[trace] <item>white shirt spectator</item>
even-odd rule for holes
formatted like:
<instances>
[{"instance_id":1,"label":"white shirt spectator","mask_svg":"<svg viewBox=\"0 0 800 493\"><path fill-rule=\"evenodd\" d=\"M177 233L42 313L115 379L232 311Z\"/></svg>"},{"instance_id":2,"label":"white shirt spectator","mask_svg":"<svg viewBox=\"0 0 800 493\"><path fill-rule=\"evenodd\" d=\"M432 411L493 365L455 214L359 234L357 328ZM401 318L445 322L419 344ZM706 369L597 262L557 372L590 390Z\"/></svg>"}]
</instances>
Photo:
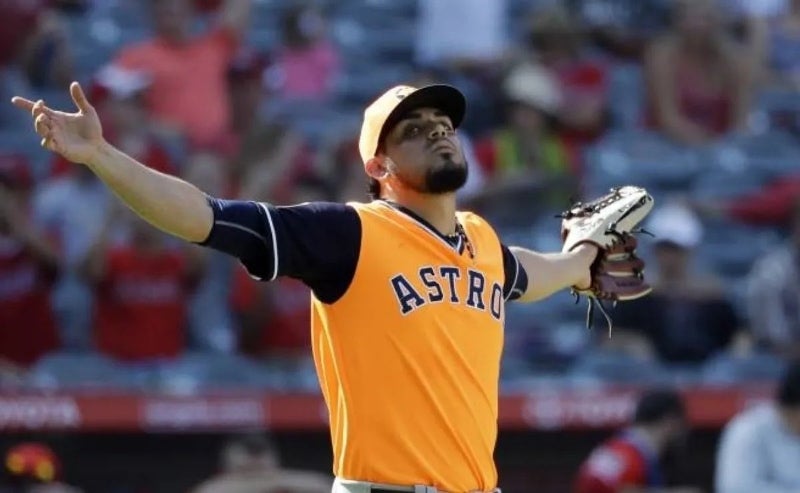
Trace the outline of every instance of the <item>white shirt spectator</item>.
<instances>
[{"instance_id":1,"label":"white shirt spectator","mask_svg":"<svg viewBox=\"0 0 800 493\"><path fill-rule=\"evenodd\" d=\"M423 64L431 65L454 60L468 60L480 62L496 60L502 56L507 45L506 22L507 0L419 0L418 29L416 52L417 61Z\"/></svg>"},{"instance_id":2,"label":"white shirt spectator","mask_svg":"<svg viewBox=\"0 0 800 493\"><path fill-rule=\"evenodd\" d=\"M777 408L772 405L762 405L743 412L732 420L724 429L718 452L715 479L715 493L800 493L800 435L793 434L783 423Z\"/></svg>"},{"instance_id":3,"label":"white shirt spectator","mask_svg":"<svg viewBox=\"0 0 800 493\"><path fill-rule=\"evenodd\" d=\"M759 340L773 347L787 346L800 343L800 273L796 256L796 249L788 244L775 250L756 263L749 277L747 286L748 312L755 335Z\"/></svg>"}]
</instances>

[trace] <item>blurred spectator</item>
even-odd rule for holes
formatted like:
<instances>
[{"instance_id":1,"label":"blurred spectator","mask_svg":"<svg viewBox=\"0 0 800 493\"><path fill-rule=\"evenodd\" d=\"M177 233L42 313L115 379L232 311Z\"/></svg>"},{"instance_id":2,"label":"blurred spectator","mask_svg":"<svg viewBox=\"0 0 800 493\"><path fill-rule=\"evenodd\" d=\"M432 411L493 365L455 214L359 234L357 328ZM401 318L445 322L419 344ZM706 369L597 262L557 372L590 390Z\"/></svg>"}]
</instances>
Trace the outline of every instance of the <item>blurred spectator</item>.
<instances>
[{"instance_id":1,"label":"blurred spectator","mask_svg":"<svg viewBox=\"0 0 800 493\"><path fill-rule=\"evenodd\" d=\"M206 267L200 280L189 301L188 312L189 328L191 332L193 346L199 349L227 353L235 350L235 339L234 326L227 300L229 295L234 259L218 251L204 251L207 258ZM221 155L209 153L196 153L190 157L183 171L182 177L211 196L224 198L233 196L234 191L230 182L230 167Z\"/></svg>"},{"instance_id":2,"label":"blurred spectator","mask_svg":"<svg viewBox=\"0 0 800 493\"><path fill-rule=\"evenodd\" d=\"M558 110L560 135L574 147L581 148L596 139L608 128L608 75L605 63L587 55L583 36L579 26L566 8L556 7L545 9L535 10L531 18L527 39L533 62L539 63L548 69L555 75L562 93L562 103Z\"/></svg>"},{"instance_id":3,"label":"blurred spectator","mask_svg":"<svg viewBox=\"0 0 800 493\"><path fill-rule=\"evenodd\" d=\"M284 14L281 21L282 43L275 53L273 62L266 73L266 82L270 90L276 97L284 99L318 100L327 99L331 94L340 71L339 55L336 48L327 37L326 21L321 10L312 3L305 2L290 7Z\"/></svg>"},{"instance_id":4,"label":"blurred spectator","mask_svg":"<svg viewBox=\"0 0 800 493\"><path fill-rule=\"evenodd\" d=\"M368 198L369 181L363 170L363 162L359 153L357 139L352 136L333 140L319 151L317 167L319 172L329 180L334 190L335 200L340 202L363 201Z\"/></svg>"},{"instance_id":5,"label":"blurred spectator","mask_svg":"<svg viewBox=\"0 0 800 493\"><path fill-rule=\"evenodd\" d=\"M232 114L233 130L237 139L241 138L249 133L259 122L259 115L264 97L264 84L265 72L268 62L267 57L248 46L242 46L237 52L228 71L228 91Z\"/></svg>"},{"instance_id":6,"label":"blurred spectator","mask_svg":"<svg viewBox=\"0 0 800 493\"><path fill-rule=\"evenodd\" d=\"M797 55L800 51L800 0L788 0L789 7L786 12L769 22L767 47L767 61L768 80L771 85L791 89L800 90L800 59Z\"/></svg>"},{"instance_id":7,"label":"blurred spectator","mask_svg":"<svg viewBox=\"0 0 800 493\"><path fill-rule=\"evenodd\" d=\"M506 27L506 18L508 11L507 0L499 0L488 2L481 0L439 0L435 2L420 0L418 4L418 26L416 40L416 61L423 66L447 69L473 71L495 66L506 58L509 43Z\"/></svg>"},{"instance_id":8,"label":"blurred spectator","mask_svg":"<svg viewBox=\"0 0 800 493\"><path fill-rule=\"evenodd\" d=\"M219 474L193 489L193 493L325 493L331 492L332 477L312 472L282 469L280 465L280 457L276 446L269 438L259 434L245 434L231 438L225 445L221 454L221 470Z\"/></svg>"},{"instance_id":9,"label":"blurred spectator","mask_svg":"<svg viewBox=\"0 0 800 493\"><path fill-rule=\"evenodd\" d=\"M90 290L75 273L75 267L84 257L105 220L111 201L111 194L93 172L83 165L71 165L72 172L46 181L36 189L33 202L36 224L57 242L64 271L55 288L53 302L64 346L71 349L87 349L90 343L89 330L92 298Z\"/></svg>"},{"instance_id":10,"label":"blurred spectator","mask_svg":"<svg viewBox=\"0 0 800 493\"><path fill-rule=\"evenodd\" d=\"M18 70L23 74L25 82L34 87L64 87L74 79L69 40L64 24L55 9L51 8L48 0L7 0L0 3L0 18L7 20L0 32L0 73L11 68Z\"/></svg>"},{"instance_id":11,"label":"blurred spectator","mask_svg":"<svg viewBox=\"0 0 800 493\"><path fill-rule=\"evenodd\" d=\"M793 174L776 179L755 192L732 200L721 206L724 212L732 217L741 221L759 224L777 225L790 224L794 213L797 199L800 195L800 174Z\"/></svg>"},{"instance_id":12,"label":"blurred spectator","mask_svg":"<svg viewBox=\"0 0 800 493\"><path fill-rule=\"evenodd\" d=\"M4 482L0 486L0 493L81 493L78 489L61 482L63 474L61 462L51 448L44 444L35 442L24 442L15 445L8 450L4 457Z\"/></svg>"},{"instance_id":13,"label":"blurred spectator","mask_svg":"<svg viewBox=\"0 0 800 493\"><path fill-rule=\"evenodd\" d=\"M669 10L672 0L570 0L569 3L572 7L584 30L588 32L595 44L617 57L639 60L646 42L663 29L669 18Z\"/></svg>"},{"instance_id":14,"label":"blurred spectator","mask_svg":"<svg viewBox=\"0 0 800 493\"><path fill-rule=\"evenodd\" d=\"M648 123L680 143L691 145L704 144L723 134L743 128L750 106L757 59L744 45L737 45L724 31L720 13L712 0L680 0L676 2L672 30L654 41L645 54L645 67L649 104Z\"/></svg>"},{"instance_id":15,"label":"blurred spectator","mask_svg":"<svg viewBox=\"0 0 800 493\"><path fill-rule=\"evenodd\" d=\"M775 248L756 263L748 279L748 309L752 331L757 343L777 353L793 358L800 358L800 201L796 197L793 214L788 222L789 238L786 243Z\"/></svg>"},{"instance_id":16,"label":"blurred spectator","mask_svg":"<svg viewBox=\"0 0 800 493\"><path fill-rule=\"evenodd\" d=\"M170 131L174 130L187 137L192 145L202 147L223 147L229 144L232 122L227 86L227 72L249 19L251 0L226 0L219 15L220 23L203 35L195 38L191 31L195 13L191 0L157 0L151 2L156 36L150 40L123 49L113 63L120 68L145 72L152 82L145 96L148 109L153 119Z\"/></svg>"},{"instance_id":17,"label":"blurred spectator","mask_svg":"<svg viewBox=\"0 0 800 493\"><path fill-rule=\"evenodd\" d=\"M123 211L121 205L116 205L116 210L109 217L81 267L81 272L95 290L94 338L97 348L106 355L124 360L145 360L178 356L185 349L186 333L187 300L202 275L204 254L198 247L190 245L175 247L168 243L165 235L127 210ZM121 220L129 220L130 235L127 243L116 245L109 240L111 227Z\"/></svg>"},{"instance_id":18,"label":"blurred spectator","mask_svg":"<svg viewBox=\"0 0 800 493\"><path fill-rule=\"evenodd\" d=\"M703 234L701 222L688 208L677 204L663 205L652 214L646 226L655 236L653 269L649 271L648 278L654 288L651 295L618 305L614 311L615 332L613 344L642 348L642 344L650 347L657 357L665 362L694 364L700 363L712 355L729 347L738 329L738 321L732 305L725 295L721 281L714 276L701 271L693 263L693 251L700 243Z\"/></svg>"},{"instance_id":19,"label":"blurred spectator","mask_svg":"<svg viewBox=\"0 0 800 493\"><path fill-rule=\"evenodd\" d=\"M434 1L418 0L417 32L415 38L415 60L417 65L440 73L442 80L456 85L465 95L471 107L461 128L476 134L484 132L494 124L498 117L495 110L496 84L511 54L507 23L509 10L507 0L440 0Z\"/></svg>"},{"instance_id":20,"label":"blurred spectator","mask_svg":"<svg viewBox=\"0 0 800 493\"><path fill-rule=\"evenodd\" d=\"M94 77L90 97L104 126L104 137L110 142L144 164L163 173L176 174L177 170L169 154L161 145L154 134L147 113L144 98L145 92L151 83L145 72L129 70L112 65L105 65ZM73 171L76 165L67 161L62 157L56 156L51 172L51 176L62 176Z\"/></svg>"},{"instance_id":21,"label":"blurred spectator","mask_svg":"<svg viewBox=\"0 0 800 493\"><path fill-rule=\"evenodd\" d=\"M792 493L800 490L800 470L797 466L800 455L800 363L795 363L787 369L778 386L774 402L746 409L727 424L719 443L715 476L715 493Z\"/></svg>"},{"instance_id":22,"label":"blurred spectator","mask_svg":"<svg viewBox=\"0 0 800 493\"><path fill-rule=\"evenodd\" d=\"M701 493L699 489L692 487L668 487L662 463L665 456L678 452L684 447L688 427L685 406L680 395L670 390L652 390L644 393L638 400L631 426L596 447L580 467L574 489L576 493Z\"/></svg>"},{"instance_id":23,"label":"blurred spectator","mask_svg":"<svg viewBox=\"0 0 800 493\"><path fill-rule=\"evenodd\" d=\"M247 199L266 201L276 204L289 204L296 183L303 177L314 173L313 155L300 135L281 123L266 123L257 125L244 138L240 147L239 154L234 161L233 171L240 188L238 195Z\"/></svg>"},{"instance_id":24,"label":"blurred spectator","mask_svg":"<svg viewBox=\"0 0 800 493\"><path fill-rule=\"evenodd\" d=\"M569 182L575 171L575 158L554 130L556 114L561 106L562 98L558 83L548 71L539 66L525 64L516 67L504 81L503 88L505 99L505 124L489 135L477 141L474 151L487 177L488 185L484 188L483 195L495 196L539 184L565 179Z\"/></svg>"},{"instance_id":25,"label":"blurred spectator","mask_svg":"<svg viewBox=\"0 0 800 493\"><path fill-rule=\"evenodd\" d=\"M36 362L39 357L59 346L59 337L49 299L52 287L60 268L59 255L49 238L36 229L30 218L31 213L29 201L30 192L33 184L26 162L22 157L13 155L0 155L0 361L26 367Z\"/></svg>"}]
</instances>

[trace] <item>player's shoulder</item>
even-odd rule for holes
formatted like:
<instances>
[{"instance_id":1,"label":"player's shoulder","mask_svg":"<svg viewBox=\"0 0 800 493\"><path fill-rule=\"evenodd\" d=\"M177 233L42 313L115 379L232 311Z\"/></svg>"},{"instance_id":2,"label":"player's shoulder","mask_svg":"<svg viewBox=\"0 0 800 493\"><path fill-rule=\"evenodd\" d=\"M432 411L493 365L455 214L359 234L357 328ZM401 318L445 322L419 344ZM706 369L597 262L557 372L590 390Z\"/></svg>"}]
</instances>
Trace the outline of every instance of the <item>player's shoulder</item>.
<instances>
[{"instance_id":1,"label":"player's shoulder","mask_svg":"<svg viewBox=\"0 0 800 493\"><path fill-rule=\"evenodd\" d=\"M487 220L475 212L463 210L456 211L456 215L459 221L460 222L465 225L469 224L482 226L485 227L491 227L491 225L488 220Z\"/></svg>"}]
</instances>

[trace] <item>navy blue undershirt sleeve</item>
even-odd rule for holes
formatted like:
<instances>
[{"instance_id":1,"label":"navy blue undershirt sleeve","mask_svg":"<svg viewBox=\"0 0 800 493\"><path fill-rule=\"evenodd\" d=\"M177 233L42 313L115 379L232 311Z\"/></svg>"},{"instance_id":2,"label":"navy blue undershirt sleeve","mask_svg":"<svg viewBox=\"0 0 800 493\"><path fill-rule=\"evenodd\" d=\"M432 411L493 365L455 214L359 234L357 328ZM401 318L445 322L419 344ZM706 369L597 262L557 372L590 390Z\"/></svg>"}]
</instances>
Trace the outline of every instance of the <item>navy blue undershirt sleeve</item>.
<instances>
[{"instance_id":1,"label":"navy blue undershirt sleeve","mask_svg":"<svg viewBox=\"0 0 800 493\"><path fill-rule=\"evenodd\" d=\"M277 207L264 203L208 198L214 214L214 224L208 238L199 245L224 252L238 258L250 275L259 280L270 281L279 276L286 276L301 280L312 289L319 300L331 304L344 294L352 281L358 260L361 240L361 223L358 215L352 207L343 204L319 202Z\"/></svg>"},{"instance_id":2,"label":"navy blue undershirt sleeve","mask_svg":"<svg viewBox=\"0 0 800 493\"><path fill-rule=\"evenodd\" d=\"M503 289L503 293L505 301L512 301L521 297L527 289L528 285L528 275L524 268L517 258L506 245L501 244L505 277Z\"/></svg>"}]
</instances>

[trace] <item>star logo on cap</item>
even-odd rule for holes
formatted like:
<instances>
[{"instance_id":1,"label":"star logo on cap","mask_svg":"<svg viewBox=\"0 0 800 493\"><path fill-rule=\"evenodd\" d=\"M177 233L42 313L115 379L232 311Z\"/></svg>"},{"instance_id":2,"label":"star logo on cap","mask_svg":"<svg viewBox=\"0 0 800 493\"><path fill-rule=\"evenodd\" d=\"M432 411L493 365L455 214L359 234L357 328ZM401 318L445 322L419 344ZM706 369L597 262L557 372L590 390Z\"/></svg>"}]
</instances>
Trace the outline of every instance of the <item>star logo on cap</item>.
<instances>
[{"instance_id":1,"label":"star logo on cap","mask_svg":"<svg viewBox=\"0 0 800 493\"><path fill-rule=\"evenodd\" d=\"M396 97L401 100L405 98L413 89L407 86L400 86L395 92Z\"/></svg>"}]
</instances>

